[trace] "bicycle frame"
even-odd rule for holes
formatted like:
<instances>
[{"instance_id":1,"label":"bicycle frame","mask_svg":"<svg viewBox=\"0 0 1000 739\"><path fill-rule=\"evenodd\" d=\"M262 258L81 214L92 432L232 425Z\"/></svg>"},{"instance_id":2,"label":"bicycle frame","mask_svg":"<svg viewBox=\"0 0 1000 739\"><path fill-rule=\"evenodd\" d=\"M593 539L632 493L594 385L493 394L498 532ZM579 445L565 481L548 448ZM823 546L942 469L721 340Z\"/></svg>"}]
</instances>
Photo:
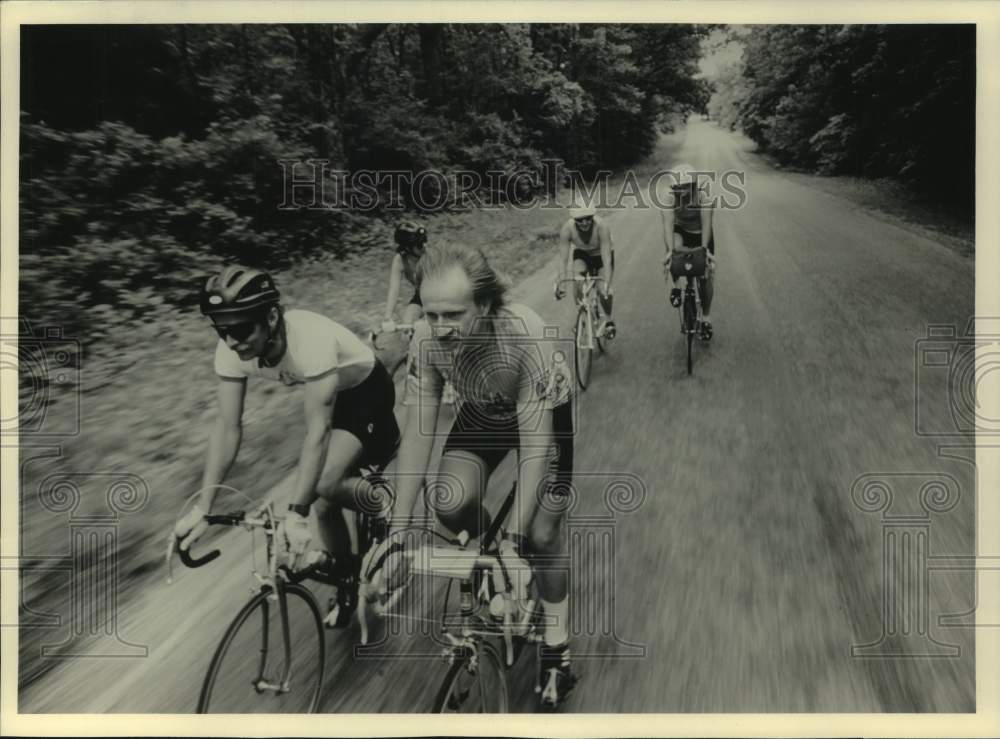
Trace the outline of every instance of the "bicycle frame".
<instances>
[{"instance_id":1,"label":"bicycle frame","mask_svg":"<svg viewBox=\"0 0 1000 739\"><path fill-rule=\"evenodd\" d=\"M599 312L598 299L596 288L598 282L603 282L603 278L587 272L584 276L579 275L569 278L559 280L558 285L566 282L581 283L581 288L575 296L577 311L583 311L586 316L587 330L576 336L577 346L582 349L589 350L594 349L596 337L594 319Z\"/></svg>"}]
</instances>

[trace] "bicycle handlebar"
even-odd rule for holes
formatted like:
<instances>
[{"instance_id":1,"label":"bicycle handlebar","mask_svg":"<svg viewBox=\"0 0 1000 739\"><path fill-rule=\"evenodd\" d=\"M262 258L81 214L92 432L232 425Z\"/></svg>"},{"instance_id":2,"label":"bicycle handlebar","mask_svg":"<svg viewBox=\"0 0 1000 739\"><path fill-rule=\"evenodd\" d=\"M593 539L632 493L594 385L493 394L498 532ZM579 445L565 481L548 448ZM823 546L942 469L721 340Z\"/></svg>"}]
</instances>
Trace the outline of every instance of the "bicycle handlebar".
<instances>
[{"instance_id":1,"label":"bicycle handlebar","mask_svg":"<svg viewBox=\"0 0 1000 739\"><path fill-rule=\"evenodd\" d=\"M182 537L177 537L177 549L180 560L187 568L197 568L205 565L213 561L219 557L222 552L218 549L213 550L201 557L193 557L190 550L181 549L179 545Z\"/></svg>"},{"instance_id":2,"label":"bicycle handlebar","mask_svg":"<svg viewBox=\"0 0 1000 739\"><path fill-rule=\"evenodd\" d=\"M269 518L248 518L245 511L237 511L227 514L206 514L203 519L210 525L239 526L243 525L260 527L271 530L273 526ZM177 535L175 544L181 562L188 568L197 568L208 564L218 558L221 553L220 549L215 549L200 557L195 557L190 550L182 550L179 545L183 537Z\"/></svg>"}]
</instances>

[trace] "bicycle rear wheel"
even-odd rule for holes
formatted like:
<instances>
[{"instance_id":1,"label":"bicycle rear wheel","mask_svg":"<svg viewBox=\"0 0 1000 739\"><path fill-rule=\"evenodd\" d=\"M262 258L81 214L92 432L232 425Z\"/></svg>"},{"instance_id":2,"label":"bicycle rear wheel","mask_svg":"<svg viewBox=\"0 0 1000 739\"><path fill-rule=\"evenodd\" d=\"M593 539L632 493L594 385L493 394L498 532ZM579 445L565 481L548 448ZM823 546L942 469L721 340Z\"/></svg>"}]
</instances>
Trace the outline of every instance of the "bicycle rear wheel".
<instances>
[{"instance_id":1,"label":"bicycle rear wheel","mask_svg":"<svg viewBox=\"0 0 1000 739\"><path fill-rule=\"evenodd\" d=\"M435 699L432 713L505 713L509 710L506 675L500 655L492 644L477 640L475 648L469 647L456 649L454 661L449 665L443 681Z\"/></svg>"},{"instance_id":2,"label":"bicycle rear wheel","mask_svg":"<svg viewBox=\"0 0 1000 739\"><path fill-rule=\"evenodd\" d=\"M576 370L577 380L581 389L586 390L589 382L592 360L593 349L589 346L593 339L589 313L586 308L581 308L578 313L575 332L576 354Z\"/></svg>"},{"instance_id":3,"label":"bicycle rear wheel","mask_svg":"<svg viewBox=\"0 0 1000 739\"><path fill-rule=\"evenodd\" d=\"M693 360L692 358L694 334L697 329L697 320L696 319L697 309L693 295L689 294L685 294L684 303L684 329L687 335L687 371L690 376L693 370Z\"/></svg>"},{"instance_id":4,"label":"bicycle rear wheel","mask_svg":"<svg viewBox=\"0 0 1000 739\"><path fill-rule=\"evenodd\" d=\"M320 611L313 595L303 586L289 583L281 586L283 591L273 601L274 593L269 589L262 590L245 605L229 625L211 661L202 689L197 709L198 713L312 713L318 711L325 663L325 638ZM269 688L265 683L277 686L287 673L287 691ZM289 650L285 648L285 627L290 641Z\"/></svg>"}]
</instances>

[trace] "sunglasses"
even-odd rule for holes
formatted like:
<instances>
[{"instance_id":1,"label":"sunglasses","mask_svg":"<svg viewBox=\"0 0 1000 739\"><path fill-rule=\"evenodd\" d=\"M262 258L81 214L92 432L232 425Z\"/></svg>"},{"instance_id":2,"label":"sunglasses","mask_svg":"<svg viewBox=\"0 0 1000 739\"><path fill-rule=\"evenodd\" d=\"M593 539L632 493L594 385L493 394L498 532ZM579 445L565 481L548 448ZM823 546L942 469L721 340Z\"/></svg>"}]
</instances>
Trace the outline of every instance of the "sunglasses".
<instances>
[{"instance_id":1,"label":"sunglasses","mask_svg":"<svg viewBox=\"0 0 1000 739\"><path fill-rule=\"evenodd\" d=\"M229 336L239 342L244 342L253 334L257 327L257 323L253 322L247 322L235 324L225 325L212 324L221 339L225 340Z\"/></svg>"},{"instance_id":2,"label":"sunglasses","mask_svg":"<svg viewBox=\"0 0 1000 739\"><path fill-rule=\"evenodd\" d=\"M586 216L580 218L574 219L576 224L583 225L587 225L593 222L593 216Z\"/></svg>"}]
</instances>

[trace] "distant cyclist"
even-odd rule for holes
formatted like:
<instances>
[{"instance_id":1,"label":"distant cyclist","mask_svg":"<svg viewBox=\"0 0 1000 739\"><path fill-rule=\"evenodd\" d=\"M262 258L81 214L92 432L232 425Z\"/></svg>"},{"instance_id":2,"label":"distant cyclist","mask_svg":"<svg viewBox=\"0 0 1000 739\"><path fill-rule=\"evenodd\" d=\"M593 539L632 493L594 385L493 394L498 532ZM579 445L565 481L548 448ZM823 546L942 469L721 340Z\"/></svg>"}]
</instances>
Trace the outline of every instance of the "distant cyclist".
<instances>
[{"instance_id":1,"label":"distant cyclist","mask_svg":"<svg viewBox=\"0 0 1000 739\"><path fill-rule=\"evenodd\" d=\"M402 324L412 324L422 316L423 312L419 290L416 286L416 274L417 266L426 248L427 236L426 229L412 222L406 221L397 226L394 236L396 251L391 264L389 286L382 330L389 332L395 330L394 314L403 278L414 287L414 292L403 311Z\"/></svg>"},{"instance_id":2,"label":"distant cyclist","mask_svg":"<svg viewBox=\"0 0 1000 739\"><path fill-rule=\"evenodd\" d=\"M580 205L570 209L570 219L565 222L560 230L561 266L562 271L557 280L568 279L569 274L584 276L588 271L604 278L598 285L601 307L605 317L598 329L598 335L611 339L616 335L616 327L611 315L613 303L612 285L614 266L613 241L609 225L597 216L594 207ZM556 298L560 300L564 293L561 289L557 289Z\"/></svg>"},{"instance_id":3,"label":"distant cyclist","mask_svg":"<svg viewBox=\"0 0 1000 739\"><path fill-rule=\"evenodd\" d=\"M710 314L714 290L713 273L715 266L715 249L713 225L714 207L710 195L697 185L694 168L690 164L682 163L674 166L670 171L672 177L670 198L661 212L664 220L664 240L666 251L664 265L673 285L670 295L671 306L680 307L682 300L682 292L679 284L680 276L671 272L670 267L674 252L705 246L708 253L709 268L704 277L697 280L702 309L702 321L699 331L702 340L712 339L713 331Z\"/></svg>"},{"instance_id":4,"label":"distant cyclist","mask_svg":"<svg viewBox=\"0 0 1000 739\"><path fill-rule=\"evenodd\" d=\"M454 534L465 530L475 538L488 526L483 501L489 477L511 450L517 453L518 502L500 546L501 557L513 562L523 557L532 563L547 624L540 656L544 686L539 699L550 706L561 702L576 680L569 666L569 577L563 521L568 505L573 465L572 381L565 354L545 329L542 319L527 306L507 302L506 287L480 251L446 243L428 248L417 273L426 317L415 332L406 401L408 414L396 468L401 472L390 530L397 534L410 527L434 446L440 404L446 380L451 380L463 402L445 441L438 469L438 484L448 489L447 502L436 507L437 519ZM549 563L539 566L537 557Z\"/></svg>"},{"instance_id":5,"label":"distant cyclist","mask_svg":"<svg viewBox=\"0 0 1000 739\"><path fill-rule=\"evenodd\" d=\"M393 318L401 284L404 278L414 289L413 295L404 309L401 321L403 325L412 325L422 317L423 313L422 303L416 277L418 264L426 249L427 237L426 228L409 221L401 223L396 229L394 237L397 248L390 269L390 281L384 318L381 328L383 332L394 332L397 327ZM445 389L444 403L451 404L455 402L454 390L449 383ZM405 354L402 359L389 369L394 373L406 358Z\"/></svg>"},{"instance_id":6,"label":"distant cyclist","mask_svg":"<svg viewBox=\"0 0 1000 739\"><path fill-rule=\"evenodd\" d=\"M366 344L343 325L318 314L303 310L283 310L275 281L265 272L233 264L207 280L201 290L200 307L220 337L215 349L214 367L217 378L218 416L210 432L200 500L176 526L175 534L183 538L179 548L186 550L208 527L203 518L211 509L217 486L226 478L240 447L247 378L256 377L302 387L303 411L295 429L302 437L302 448L283 526L294 568L302 568L310 539L308 516L314 502L323 544L336 563L347 563L348 585L337 592L335 625L345 626L356 604L359 552L352 553L342 508L357 508L359 492L374 497L374 491L358 488L365 484L355 475L362 464L383 466L392 458L400 436L394 413L395 389L387 372Z\"/></svg>"}]
</instances>

